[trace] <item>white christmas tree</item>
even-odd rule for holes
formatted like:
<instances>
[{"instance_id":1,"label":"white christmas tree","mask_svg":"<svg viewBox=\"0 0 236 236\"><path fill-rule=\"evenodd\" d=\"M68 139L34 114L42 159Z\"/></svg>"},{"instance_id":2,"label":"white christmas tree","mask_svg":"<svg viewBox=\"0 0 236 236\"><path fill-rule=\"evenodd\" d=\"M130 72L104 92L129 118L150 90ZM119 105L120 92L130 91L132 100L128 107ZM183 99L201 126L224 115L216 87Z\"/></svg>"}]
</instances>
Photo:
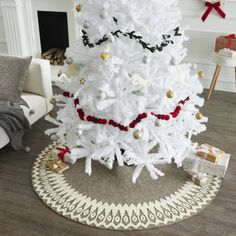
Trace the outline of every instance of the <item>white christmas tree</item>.
<instances>
[{"instance_id":1,"label":"white christmas tree","mask_svg":"<svg viewBox=\"0 0 236 236\"><path fill-rule=\"evenodd\" d=\"M56 84L65 92L55 97L60 108L56 119L47 118L58 127L45 132L49 135L55 134L62 144L66 145L71 150L71 158L86 158L85 172L91 175L92 171L92 161L98 161L111 169L116 161L121 167L125 164L135 166L133 182L137 180L143 168L147 168L152 178L157 179L165 174L158 169L158 165L169 164L173 161L179 166L193 148L191 137L207 129L204 124L208 120L198 111L204 101L198 96L203 89L196 74L191 75L191 64L179 64L187 54L182 44L186 39L179 27L181 15L177 5L177 0L137 0L105 0L75 0L77 22L81 28L81 36L66 52L68 66Z\"/></svg>"}]
</instances>

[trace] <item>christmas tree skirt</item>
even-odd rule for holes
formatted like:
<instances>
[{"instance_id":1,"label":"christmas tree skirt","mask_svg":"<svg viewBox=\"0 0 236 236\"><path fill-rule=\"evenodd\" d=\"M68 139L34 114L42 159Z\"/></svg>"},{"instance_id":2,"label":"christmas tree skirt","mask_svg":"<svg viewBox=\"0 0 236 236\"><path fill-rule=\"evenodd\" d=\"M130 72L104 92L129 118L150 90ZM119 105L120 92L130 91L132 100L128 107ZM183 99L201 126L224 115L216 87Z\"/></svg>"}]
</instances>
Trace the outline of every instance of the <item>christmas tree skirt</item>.
<instances>
[{"instance_id":1,"label":"christmas tree skirt","mask_svg":"<svg viewBox=\"0 0 236 236\"><path fill-rule=\"evenodd\" d=\"M186 173L181 169L171 165L163 166L161 169L165 172L165 176L156 181L152 180L147 172L143 172L135 185L132 181L133 167L124 167L114 166L114 170L109 170L97 162L93 162L93 174L89 177L84 172L84 161L82 160L70 166L70 169L63 174L58 174L48 169L46 162L51 159L51 152L56 146L50 145L39 155L34 164L32 172L32 181L35 191L46 205L59 214L71 220L87 225L95 227L116 230L121 230L144 229L169 225L186 219L198 213L210 204L217 194L221 184L221 178L216 177L209 180L203 188L195 185L187 179Z\"/></svg>"}]
</instances>

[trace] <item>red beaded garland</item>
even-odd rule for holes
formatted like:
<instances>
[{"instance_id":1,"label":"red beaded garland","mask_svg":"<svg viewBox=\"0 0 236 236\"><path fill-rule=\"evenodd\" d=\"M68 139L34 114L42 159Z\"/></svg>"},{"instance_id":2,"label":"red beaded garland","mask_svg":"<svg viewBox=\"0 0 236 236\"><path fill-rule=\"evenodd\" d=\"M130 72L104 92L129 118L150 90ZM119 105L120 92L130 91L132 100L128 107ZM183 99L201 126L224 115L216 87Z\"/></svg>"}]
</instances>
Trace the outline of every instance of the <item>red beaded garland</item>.
<instances>
[{"instance_id":1,"label":"red beaded garland","mask_svg":"<svg viewBox=\"0 0 236 236\"><path fill-rule=\"evenodd\" d=\"M128 126L125 126L118 123L113 120L106 121L108 120L101 118L97 118L93 116L89 115L85 118L85 114L82 108L79 109L77 109L77 112L81 120L87 120L88 122L92 122L96 124L106 125L107 124L111 125L111 126L119 128L122 131L128 131ZM157 119L169 121L167 120L170 120L172 116L172 118L176 118L179 114L182 109L183 108L179 105L178 105L173 112L171 112L167 115L161 114L157 114L153 112L151 112L151 115L156 117ZM147 118L148 116L148 114L144 112L144 113L138 115L136 119L132 121L129 125L130 128L135 128L137 124L141 122L142 120ZM63 96L70 98L74 97L73 96L73 94L71 94L68 92L63 92ZM190 97L188 97L184 100L180 100L178 104L182 104L183 105L188 101L190 100ZM79 99L77 98L78 99L74 99L74 102L75 108L78 104L79 106Z\"/></svg>"},{"instance_id":2,"label":"red beaded garland","mask_svg":"<svg viewBox=\"0 0 236 236\"><path fill-rule=\"evenodd\" d=\"M92 117L90 116L91 115L87 116L86 120L88 121L92 121Z\"/></svg>"},{"instance_id":3,"label":"red beaded garland","mask_svg":"<svg viewBox=\"0 0 236 236\"><path fill-rule=\"evenodd\" d=\"M79 106L79 99L78 98L74 100L74 102L75 108L78 104Z\"/></svg>"},{"instance_id":4,"label":"red beaded garland","mask_svg":"<svg viewBox=\"0 0 236 236\"><path fill-rule=\"evenodd\" d=\"M69 92L65 92L64 91L63 96L68 97L70 97L70 93Z\"/></svg>"}]
</instances>

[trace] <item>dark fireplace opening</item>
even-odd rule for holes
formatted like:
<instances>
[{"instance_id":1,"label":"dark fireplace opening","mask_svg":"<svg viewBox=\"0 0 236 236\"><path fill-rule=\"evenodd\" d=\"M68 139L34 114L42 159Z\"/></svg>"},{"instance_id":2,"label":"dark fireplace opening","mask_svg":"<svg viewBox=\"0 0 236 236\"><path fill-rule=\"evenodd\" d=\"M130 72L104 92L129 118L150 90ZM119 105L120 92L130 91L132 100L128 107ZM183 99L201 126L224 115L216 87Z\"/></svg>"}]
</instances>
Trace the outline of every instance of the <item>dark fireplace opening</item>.
<instances>
[{"instance_id":1,"label":"dark fireplace opening","mask_svg":"<svg viewBox=\"0 0 236 236\"><path fill-rule=\"evenodd\" d=\"M38 20L40 37L42 56L45 59L50 60L50 63L54 65L62 65L64 64L65 56L65 51L68 46L69 48L69 40L68 25L67 14L68 13L64 12L39 11L38 12Z\"/></svg>"}]
</instances>

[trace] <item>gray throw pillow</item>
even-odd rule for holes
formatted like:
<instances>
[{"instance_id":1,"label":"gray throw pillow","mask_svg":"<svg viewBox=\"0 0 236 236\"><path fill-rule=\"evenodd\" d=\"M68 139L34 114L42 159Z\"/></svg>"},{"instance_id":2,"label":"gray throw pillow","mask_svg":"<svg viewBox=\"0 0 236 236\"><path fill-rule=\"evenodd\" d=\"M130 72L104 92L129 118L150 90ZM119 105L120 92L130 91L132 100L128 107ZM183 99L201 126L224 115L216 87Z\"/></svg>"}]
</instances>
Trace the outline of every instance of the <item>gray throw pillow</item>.
<instances>
[{"instance_id":1,"label":"gray throw pillow","mask_svg":"<svg viewBox=\"0 0 236 236\"><path fill-rule=\"evenodd\" d=\"M0 55L0 101L9 101L19 103L22 91L23 91L25 78L28 72L29 67L32 59L32 57L20 57L6 56Z\"/></svg>"}]
</instances>

